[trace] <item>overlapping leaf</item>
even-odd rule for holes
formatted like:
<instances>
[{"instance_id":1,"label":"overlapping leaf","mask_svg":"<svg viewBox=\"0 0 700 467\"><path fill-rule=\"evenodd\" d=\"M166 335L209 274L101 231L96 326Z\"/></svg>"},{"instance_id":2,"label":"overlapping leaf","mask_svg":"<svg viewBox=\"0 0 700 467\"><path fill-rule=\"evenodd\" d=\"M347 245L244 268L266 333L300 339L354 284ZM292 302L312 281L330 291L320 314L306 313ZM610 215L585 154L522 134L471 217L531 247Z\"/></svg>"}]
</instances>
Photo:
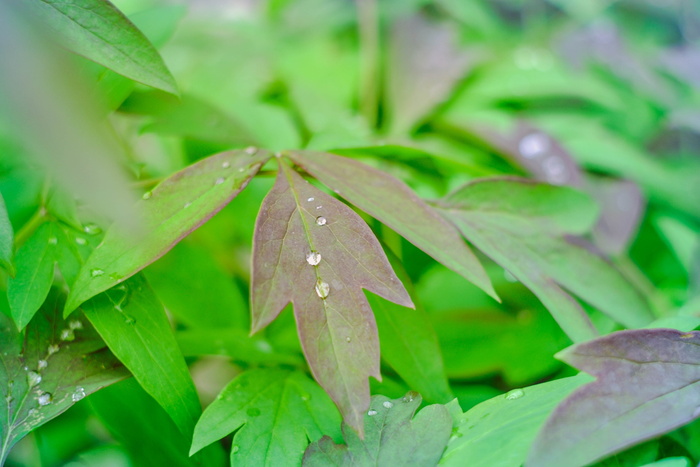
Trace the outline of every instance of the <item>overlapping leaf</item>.
<instances>
[{"instance_id":1,"label":"overlapping leaf","mask_svg":"<svg viewBox=\"0 0 700 467\"><path fill-rule=\"evenodd\" d=\"M0 312L0 392L3 408L0 412L0 464L2 464L10 448L20 439L32 430L59 415L80 399L101 388L128 376L128 372L106 348L104 343L83 316L77 315L68 321L62 321L58 294L52 294L40 313L36 314L23 335L17 332L16 328L9 318Z\"/></svg>"},{"instance_id":2,"label":"overlapping leaf","mask_svg":"<svg viewBox=\"0 0 700 467\"><path fill-rule=\"evenodd\" d=\"M436 465L450 437L452 429L452 419L446 407L442 405L432 405L424 408L414 417L422 399L417 393L410 392L402 398L393 400L381 395L373 396L369 411L364 415L365 439L361 439L347 424L343 424L343 435L347 445L336 445L331 438L326 436L309 446L304 456L303 463L305 467L345 466L362 467L395 465L400 466L427 466Z\"/></svg>"},{"instance_id":3,"label":"overlapping leaf","mask_svg":"<svg viewBox=\"0 0 700 467\"><path fill-rule=\"evenodd\" d=\"M440 461L440 465L452 466L489 467L493 466L506 467L520 467L523 463L533 440L555 406L576 388L590 381L590 377L580 375L511 391L488 400L457 416L455 421L456 428Z\"/></svg>"},{"instance_id":4,"label":"overlapping leaf","mask_svg":"<svg viewBox=\"0 0 700 467\"><path fill-rule=\"evenodd\" d=\"M12 260L13 254L13 242L14 238L12 225L9 220L7 210L1 193L0 195L0 267L4 268L12 275L14 275L14 268Z\"/></svg>"},{"instance_id":5,"label":"overlapping leaf","mask_svg":"<svg viewBox=\"0 0 700 467\"><path fill-rule=\"evenodd\" d=\"M648 306L631 284L608 262L575 239L565 235L582 233L589 229L595 219L596 209L587 197L573 190L515 179L494 179L470 183L448 196L441 204L445 208L444 215L457 225L467 239L505 268L536 294L571 339L576 342L594 338L597 333L585 311L561 286L571 291L627 327L640 327L653 320Z\"/></svg>"},{"instance_id":6,"label":"overlapping leaf","mask_svg":"<svg viewBox=\"0 0 700 467\"><path fill-rule=\"evenodd\" d=\"M24 3L36 14L43 19L48 27L57 34L65 46L74 52L98 63L124 76L147 85L172 93L177 95L177 85L158 52L140 30L110 2L106 0L81 0L70 2L55 0L31 0Z\"/></svg>"},{"instance_id":7,"label":"overlapping leaf","mask_svg":"<svg viewBox=\"0 0 700 467\"><path fill-rule=\"evenodd\" d=\"M137 275L120 285L95 297L84 304L82 308L86 316L105 341L111 350L133 374L142 387L162 406L185 436L191 436L196 422L201 412L201 408L197 394L186 364L173 335L164 309L142 277Z\"/></svg>"},{"instance_id":8,"label":"overlapping leaf","mask_svg":"<svg viewBox=\"0 0 700 467\"><path fill-rule=\"evenodd\" d=\"M469 249L454 227L417 196L413 191L402 182L383 172L348 158L336 156L331 154L307 151L290 152L290 157L306 171L331 188L350 202L387 225L438 261L466 278L494 297L496 296L489 279L478 260Z\"/></svg>"},{"instance_id":9,"label":"overlapping leaf","mask_svg":"<svg viewBox=\"0 0 700 467\"><path fill-rule=\"evenodd\" d=\"M116 225L110 228L101 244L87 260L73 286L66 305L66 314L70 312L86 300L128 278L162 256L179 241L210 218L221 209L243 189L271 154L266 151L252 149L229 151L206 158L170 176L138 202L137 210L143 221L143 234L136 237L124 235Z\"/></svg>"},{"instance_id":10,"label":"overlapping leaf","mask_svg":"<svg viewBox=\"0 0 700 467\"><path fill-rule=\"evenodd\" d=\"M289 302L293 303L300 338L306 358L315 377L339 407L346 421L358 430L362 430L362 417L369 404L368 376L379 378L379 348L375 321L362 288L404 306L412 306L411 299L391 268L379 243L369 228L353 210L307 182L281 161L275 186L264 200L256 223L252 271L252 328L254 332L269 324Z\"/></svg>"},{"instance_id":11,"label":"overlapping leaf","mask_svg":"<svg viewBox=\"0 0 700 467\"><path fill-rule=\"evenodd\" d=\"M597 380L575 391L556 408L539 434L528 457L527 465L540 467L555 466L560 467L584 465L645 440L655 437L687 423L700 416L700 331L685 333L668 329L645 329L622 331L569 348L556 356L568 363L595 376Z\"/></svg>"},{"instance_id":12,"label":"overlapping leaf","mask_svg":"<svg viewBox=\"0 0 700 467\"><path fill-rule=\"evenodd\" d=\"M196 427L191 452L195 452L238 429L234 437L231 452L231 465L298 465L309 440L315 441L325 435L339 438L340 416L328 397L316 384L301 373L274 369L248 371L240 375L225 387L214 402L206 409Z\"/></svg>"}]
</instances>

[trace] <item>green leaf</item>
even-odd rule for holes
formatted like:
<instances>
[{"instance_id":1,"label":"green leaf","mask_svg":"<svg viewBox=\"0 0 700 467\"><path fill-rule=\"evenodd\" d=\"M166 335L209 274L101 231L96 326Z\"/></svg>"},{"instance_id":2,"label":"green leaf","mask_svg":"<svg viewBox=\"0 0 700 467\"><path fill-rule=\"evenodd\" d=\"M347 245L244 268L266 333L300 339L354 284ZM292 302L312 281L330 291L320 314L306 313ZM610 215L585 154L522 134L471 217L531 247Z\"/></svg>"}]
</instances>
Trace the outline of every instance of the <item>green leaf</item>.
<instances>
[{"instance_id":1,"label":"green leaf","mask_svg":"<svg viewBox=\"0 0 700 467\"><path fill-rule=\"evenodd\" d=\"M452 426L452 420L445 406L435 404L424 408L414 417L422 399L417 393L409 392L403 398L391 400L381 395L373 396L369 411L364 415L365 439L361 439L347 424L343 424L343 435L347 445L336 445L330 437L325 437L309 446L304 454L303 465L309 467L334 465L359 467L399 465L404 466L425 466L436 465L450 437Z\"/></svg>"},{"instance_id":2,"label":"green leaf","mask_svg":"<svg viewBox=\"0 0 700 467\"><path fill-rule=\"evenodd\" d=\"M214 445L192 457L188 453L189 439L179 432L173 422L163 410L132 378L98 392L89 399L90 405L112 435L128 452L135 467L167 466L180 467L201 465L205 467L223 465L225 454L220 446Z\"/></svg>"},{"instance_id":3,"label":"green leaf","mask_svg":"<svg viewBox=\"0 0 700 467\"><path fill-rule=\"evenodd\" d=\"M108 0L78 0L70 3L60 0L28 0L25 4L46 23L50 30L58 35L60 41L70 50L131 79L173 94L177 94L177 84L157 51L141 31Z\"/></svg>"},{"instance_id":4,"label":"green leaf","mask_svg":"<svg viewBox=\"0 0 700 467\"><path fill-rule=\"evenodd\" d=\"M236 430L231 451L231 465L298 465L309 440L315 441L325 435L339 438L340 417L336 409L321 388L302 373L273 369L259 369L243 373L227 385L203 414L195 430L191 453L197 452L205 446Z\"/></svg>"},{"instance_id":5,"label":"green leaf","mask_svg":"<svg viewBox=\"0 0 700 467\"><path fill-rule=\"evenodd\" d=\"M14 238L12 225L9 219L5 203L1 193L0 194L0 266L6 269L10 276L14 276L15 272L14 266L12 261L13 253L13 246Z\"/></svg>"},{"instance_id":6,"label":"green leaf","mask_svg":"<svg viewBox=\"0 0 700 467\"><path fill-rule=\"evenodd\" d=\"M556 405L576 388L591 380L585 374L520 389L517 389L485 401L457 417L455 429L439 465L453 466L488 467L520 467L524 461L531 444L546 418Z\"/></svg>"},{"instance_id":7,"label":"green leaf","mask_svg":"<svg viewBox=\"0 0 700 467\"><path fill-rule=\"evenodd\" d=\"M576 343L596 337L597 333L585 311L561 286L571 291L627 327L640 327L651 321L653 317L646 303L634 287L606 260L582 244L580 240L565 235L581 233L589 229L596 215L595 205L585 195L570 189L515 179L494 179L469 183L450 195L441 203L446 217L453 221L468 239L532 290L548 309L568 336Z\"/></svg>"},{"instance_id":8,"label":"green leaf","mask_svg":"<svg viewBox=\"0 0 700 467\"><path fill-rule=\"evenodd\" d=\"M164 309L142 277L137 275L122 284L99 295L84 304L82 308L85 314L113 352L132 373L144 389L149 394L162 406L185 436L191 436L195 423L201 412L200 403L186 364L173 335Z\"/></svg>"},{"instance_id":9,"label":"green leaf","mask_svg":"<svg viewBox=\"0 0 700 467\"><path fill-rule=\"evenodd\" d=\"M106 234L104 240L87 260L71 290L64 313L69 313L85 301L130 277L169 251L176 243L205 222L221 209L242 190L270 156L269 152L251 148L247 150L228 151L204 159L170 176L149 192L136 204L143 223L142 234L136 237L123 235L118 225L111 227Z\"/></svg>"},{"instance_id":10,"label":"green leaf","mask_svg":"<svg viewBox=\"0 0 700 467\"><path fill-rule=\"evenodd\" d=\"M104 343L86 320L79 314L69 321L61 320L59 297L56 292L50 296L40 311L28 325L24 335L18 333L14 325L8 317L0 312L0 392L3 408L0 412L0 466L4 461L8 452L16 442L37 427L58 416L79 400L105 386L127 377L128 373L115 357L106 349Z\"/></svg>"},{"instance_id":11,"label":"green leaf","mask_svg":"<svg viewBox=\"0 0 700 467\"><path fill-rule=\"evenodd\" d=\"M495 298L497 298L489 279L478 260L469 249L454 227L417 196L402 182L383 172L348 158L336 156L331 154L307 151L295 151L288 154L299 166L359 208L381 221L438 261L461 275Z\"/></svg>"},{"instance_id":12,"label":"green leaf","mask_svg":"<svg viewBox=\"0 0 700 467\"><path fill-rule=\"evenodd\" d=\"M690 422L700 416L700 332L684 333L668 329L644 329L622 331L588 342L576 345L557 354L558 358L596 377L595 381L575 391L555 409L539 434L528 457L527 465L541 467L553 466L562 467L588 464L645 440L653 438Z\"/></svg>"},{"instance_id":13,"label":"green leaf","mask_svg":"<svg viewBox=\"0 0 700 467\"><path fill-rule=\"evenodd\" d=\"M362 415L369 406L368 376L379 378L379 346L375 321L362 289L366 289L387 299L405 306L412 306L411 299L393 271L376 237L358 215L344 204L314 187L281 161L276 184L263 202L256 223L253 250L252 281L252 331L256 332L271 322L289 302L293 303L297 326L304 353L314 376L339 407L346 421L358 430L362 428Z\"/></svg>"},{"instance_id":14,"label":"green leaf","mask_svg":"<svg viewBox=\"0 0 700 467\"><path fill-rule=\"evenodd\" d=\"M15 258L16 270L16 277L8 279L8 298L13 319L20 330L27 325L46 298L53 283L56 245L57 238L55 235L53 223L43 223L19 249Z\"/></svg>"}]
</instances>

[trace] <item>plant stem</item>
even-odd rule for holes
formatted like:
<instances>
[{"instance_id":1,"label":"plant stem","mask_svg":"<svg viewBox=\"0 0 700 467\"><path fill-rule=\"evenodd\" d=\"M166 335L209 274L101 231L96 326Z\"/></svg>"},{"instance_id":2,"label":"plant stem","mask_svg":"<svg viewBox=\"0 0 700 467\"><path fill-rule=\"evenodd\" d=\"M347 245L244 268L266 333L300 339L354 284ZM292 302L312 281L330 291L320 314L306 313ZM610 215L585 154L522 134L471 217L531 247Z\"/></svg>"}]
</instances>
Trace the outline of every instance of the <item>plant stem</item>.
<instances>
[{"instance_id":1,"label":"plant stem","mask_svg":"<svg viewBox=\"0 0 700 467\"><path fill-rule=\"evenodd\" d=\"M359 96L361 113L366 119L371 128L376 128L378 119L379 91L379 21L376 0L357 0L358 20L358 28L360 44L360 83Z\"/></svg>"}]
</instances>

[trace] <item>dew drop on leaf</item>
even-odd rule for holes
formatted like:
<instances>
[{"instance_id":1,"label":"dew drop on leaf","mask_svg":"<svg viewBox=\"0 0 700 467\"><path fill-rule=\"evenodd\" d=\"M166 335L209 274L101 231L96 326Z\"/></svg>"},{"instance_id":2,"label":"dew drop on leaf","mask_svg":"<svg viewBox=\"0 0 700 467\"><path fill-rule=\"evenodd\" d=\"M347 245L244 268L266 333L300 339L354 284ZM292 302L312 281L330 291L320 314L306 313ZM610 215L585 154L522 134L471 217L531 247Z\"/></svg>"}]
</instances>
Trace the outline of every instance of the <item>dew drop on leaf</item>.
<instances>
[{"instance_id":1,"label":"dew drop on leaf","mask_svg":"<svg viewBox=\"0 0 700 467\"><path fill-rule=\"evenodd\" d=\"M409 391L402 399L402 401L408 403L408 402L412 402L417 396L418 398L418 393L414 391Z\"/></svg>"},{"instance_id":2,"label":"dew drop on leaf","mask_svg":"<svg viewBox=\"0 0 700 467\"><path fill-rule=\"evenodd\" d=\"M58 241L56 237L51 237L48 239L48 243L51 245L56 245Z\"/></svg>"},{"instance_id":3,"label":"dew drop on leaf","mask_svg":"<svg viewBox=\"0 0 700 467\"><path fill-rule=\"evenodd\" d=\"M392 408L394 404L393 403L389 401L384 401L382 405L386 408L388 409Z\"/></svg>"},{"instance_id":4,"label":"dew drop on leaf","mask_svg":"<svg viewBox=\"0 0 700 467\"><path fill-rule=\"evenodd\" d=\"M317 294L320 298L324 299L328 297L330 291L330 287L328 283L319 278L315 286L315 290Z\"/></svg>"},{"instance_id":5,"label":"dew drop on leaf","mask_svg":"<svg viewBox=\"0 0 700 467\"><path fill-rule=\"evenodd\" d=\"M142 195L142 199L145 200L151 199L152 193L151 191L147 191Z\"/></svg>"},{"instance_id":6,"label":"dew drop on leaf","mask_svg":"<svg viewBox=\"0 0 700 467\"><path fill-rule=\"evenodd\" d=\"M514 389L505 394L505 398L508 400L515 400L520 398L524 396L524 391L521 389Z\"/></svg>"},{"instance_id":7,"label":"dew drop on leaf","mask_svg":"<svg viewBox=\"0 0 700 467\"><path fill-rule=\"evenodd\" d=\"M324 206L320 205L316 207L316 210L319 210L323 208L323 207Z\"/></svg>"},{"instance_id":8,"label":"dew drop on leaf","mask_svg":"<svg viewBox=\"0 0 700 467\"><path fill-rule=\"evenodd\" d=\"M247 154L251 156L256 154L257 152L257 148L252 146L248 147L243 151Z\"/></svg>"},{"instance_id":9,"label":"dew drop on leaf","mask_svg":"<svg viewBox=\"0 0 700 467\"><path fill-rule=\"evenodd\" d=\"M347 343L351 342L351 337L346 337L345 339Z\"/></svg>"},{"instance_id":10,"label":"dew drop on leaf","mask_svg":"<svg viewBox=\"0 0 700 467\"><path fill-rule=\"evenodd\" d=\"M522 156L529 159L537 157L547 152L550 147L550 142L548 137L545 134L538 132L527 134L519 141L518 147L519 151Z\"/></svg>"},{"instance_id":11,"label":"dew drop on leaf","mask_svg":"<svg viewBox=\"0 0 700 467\"><path fill-rule=\"evenodd\" d=\"M54 344L51 345L50 344L47 351L49 356L50 355L51 355L58 352L60 349L60 347L58 345Z\"/></svg>"},{"instance_id":12,"label":"dew drop on leaf","mask_svg":"<svg viewBox=\"0 0 700 467\"><path fill-rule=\"evenodd\" d=\"M69 323L69 328L72 330L79 330L83 329L83 325L81 321L77 320L71 320Z\"/></svg>"},{"instance_id":13,"label":"dew drop on leaf","mask_svg":"<svg viewBox=\"0 0 700 467\"><path fill-rule=\"evenodd\" d=\"M216 179L214 184L217 185L223 184L225 182L225 178L221 177L220 177Z\"/></svg>"},{"instance_id":14,"label":"dew drop on leaf","mask_svg":"<svg viewBox=\"0 0 700 467\"><path fill-rule=\"evenodd\" d=\"M309 197L307 200L307 202L312 202L316 199L313 197Z\"/></svg>"},{"instance_id":15,"label":"dew drop on leaf","mask_svg":"<svg viewBox=\"0 0 700 467\"><path fill-rule=\"evenodd\" d=\"M309 252L306 256L306 260L309 264L313 266L317 266L320 262L322 258L320 253L312 251L313 252Z\"/></svg>"},{"instance_id":16,"label":"dew drop on leaf","mask_svg":"<svg viewBox=\"0 0 700 467\"><path fill-rule=\"evenodd\" d=\"M49 363L45 360L42 359L38 360L38 370L41 370L47 368L48 364Z\"/></svg>"},{"instance_id":17,"label":"dew drop on leaf","mask_svg":"<svg viewBox=\"0 0 700 467\"><path fill-rule=\"evenodd\" d=\"M102 229L97 225L93 223L89 223L84 226L83 231L89 235L96 235L102 232Z\"/></svg>"},{"instance_id":18,"label":"dew drop on leaf","mask_svg":"<svg viewBox=\"0 0 700 467\"><path fill-rule=\"evenodd\" d=\"M87 396L83 387L77 387L71 396L72 401L76 402L81 400Z\"/></svg>"},{"instance_id":19,"label":"dew drop on leaf","mask_svg":"<svg viewBox=\"0 0 700 467\"><path fill-rule=\"evenodd\" d=\"M239 446L235 445L234 444L231 448L231 453L236 453L240 449Z\"/></svg>"},{"instance_id":20,"label":"dew drop on leaf","mask_svg":"<svg viewBox=\"0 0 700 467\"><path fill-rule=\"evenodd\" d=\"M28 371L27 376L27 382L29 386L29 387L33 387L39 384L42 380L42 376L36 372L32 371Z\"/></svg>"},{"instance_id":21,"label":"dew drop on leaf","mask_svg":"<svg viewBox=\"0 0 700 467\"><path fill-rule=\"evenodd\" d=\"M90 271L91 277L98 277L104 275L104 270L95 268L97 269L93 269Z\"/></svg>"},{"instance_id":22,"label":"dew drop on leaf","mask_svg":"<svg viewBox=\"0 0 700 467\"><path fill-rule=\"evenodd\" d=\"M87 242L84 238L80 237L76 237L75 240L76 244L82 245L86 245L87 243Z\"/></svg>"},{"instance_id":23,"label":"dew drop on leaf","mask_svg":"<svg viewBox=\"0 0 700 467\"><path fill-rule=\"evenodd\" d=\"M327 221L326 217L320 216L316 218L316 224L320 226L326 225Z\"/></svg>"},{"instance_id":24,"label":"dew drop on leaf","mask_svg":"<svg viewBox=\"0 0 700 467\"><path fill-rule=\"evenodd\" d=\"M60 334L60 339L63 341L73 341L75 338L74 331L71 329L63 329Z\"/></svg>"},{"instance_id":25,"label":"dew drop on leaf","mask_svg":"<svg viewBox=\"0 0 700 467\"><path fill-rule=\"evenodd\" d=\"M375 410L369 410L367 413L367 415L372 416L376 415L378 412Z\"/></svg>"},{"instance_id":26,"label":"dew drop on leaf","mask_svg":"<svg viewBox=\"0 0 700 467\"><path fill-rule=\"evenodd\" d=\"M230 162L228 161L224 161L222 164L222 168L224 168L225 169L230 167Z\"/></svg>"},{"instance_id":27,"label":"dew drop on leaf","mask_svg":"<svg viewBox=\"0 0 700 467\"><path fill-rule=\"evenodd\" d=\"M52 403L53 399L52 395L48 392L44 392L38 396L37 400L40 406L46 406Z\"/></svg>"}]
</instances>

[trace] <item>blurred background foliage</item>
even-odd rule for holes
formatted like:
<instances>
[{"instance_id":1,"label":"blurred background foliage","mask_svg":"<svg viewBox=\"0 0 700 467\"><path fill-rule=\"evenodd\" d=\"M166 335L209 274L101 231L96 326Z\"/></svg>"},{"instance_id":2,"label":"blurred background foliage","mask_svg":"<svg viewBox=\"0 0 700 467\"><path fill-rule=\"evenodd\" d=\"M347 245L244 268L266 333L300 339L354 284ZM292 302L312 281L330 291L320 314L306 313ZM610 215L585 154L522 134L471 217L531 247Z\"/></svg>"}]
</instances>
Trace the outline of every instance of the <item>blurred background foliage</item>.
<instances>
[{"instance_id":1,"label":"blurred background foliage","mask_svg":"<svg viewBox=\"0 0 700 467\"><path fill-rule=\"evenodd\" d=\"M142 85L77 56L67 55L34 75L19 66L23 87L5 88L8 93L32 90L0 111L0 187L18 238L39 209L92 237L84 225L126 221L134 194L190 163L224 149L254 145L274 150L309 148L357 157L405 180L424 198L438 197L467 180L483 176L516 175L579 188L598 200L601 214L592 239L646 296L659 319L700 316L700 3L693 0L194 0L190 1L122 0L115 2L159 49L178 85L180 98ZM304 366L290 309L260 335L249 339L248 289L251 242L257 209L274 180L263 172L229 206L144 272L169 312L204 404L208 404L231 378L247 367L278 365ZM464 409L509 389L575 373L552 356L571 344L536 298L503 269L482 257L503 303L497 303L374 220L365 217L383 242L401 259L415 287L415 298L428 312L437 333L452 391ZM11 453L7 466L188 465L167 447L178 435L165 413L131 380L96 393L26 438ZM664 454L700 459L700 428L697 423L634 451L649 462ZM57 147L44 130L57 125L63 135L107 132L112 143L100 159L91 150L75 155ZM373 381L372 392L398 398L410 388L387 366L382 384ZM609 333L617 325L590 308L599 330ZM109 119L104 128L83 115L86 108ZM76 173L82 184L61 173ZM48 178L40 165L54 171Z\"/></svg>"}]
</instances>

